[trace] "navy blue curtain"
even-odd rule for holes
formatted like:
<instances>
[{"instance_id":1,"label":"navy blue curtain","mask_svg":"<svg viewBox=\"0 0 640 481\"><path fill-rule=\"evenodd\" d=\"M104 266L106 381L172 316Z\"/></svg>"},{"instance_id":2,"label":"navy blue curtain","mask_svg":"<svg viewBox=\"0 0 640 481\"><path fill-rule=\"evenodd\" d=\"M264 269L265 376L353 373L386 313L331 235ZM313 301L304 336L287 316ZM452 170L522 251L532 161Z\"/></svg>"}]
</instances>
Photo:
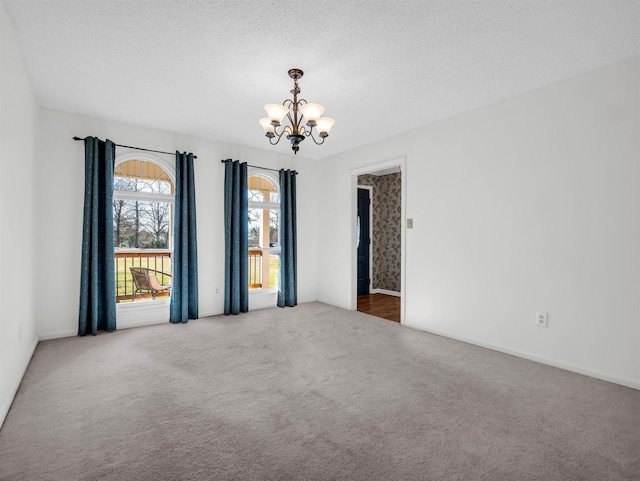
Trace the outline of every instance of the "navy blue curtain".
<instances>
[{"instance_id":1,"label":"navy blue curtain","mask_svg":"<svg viewBox=\"0 0 640 481\"><path fill-rule=\"evenodd\" d=\"M170 323L187 323L189 319L198 319L198 280L197 247L196 212L193 154L176 152L176 177L174 211L174 236L172 288L170 307Z\"/></svg>"},{"instance_id":2,"label":"navy blue curtain","mask_svg":"<svg viewBox=\"0 0 640 481\"><path fill-rule=\"evenodd\" d=\"M277 305L281 307L293 307L297 305L297 233L296 210L296 171L281 169L279 174L280 188L280 224L279 228L280 246L280 259L279 282Z\"/></svg>"},{"instance_id":3,"label":"navy blue curtain","mask_svg":"<svg viewBox=\"0 0 640 481\"><path fill-rule=\"evenodd\" d=\"M115 152L115 144L109 140L105 142L93 137L88 137L84 139L85 151L85 183L80 298L79 321L78 335L85 336L88 332L95 336L98 330L112 331L116 329L116 306L113 221L113 187Z\"/></svg>"},{"instance_id":4,"label":"navy blue curtain","mask_svg":"<svg viewBox=\"0 0 640 481\"><path fill-rule=\"evenodd\" d=\"M248 202L247 177L247 164L227 159L225 169L224 202L225 240L225 282L224 315L237 314L248 311Z\"/></svg>"}]
</instances>

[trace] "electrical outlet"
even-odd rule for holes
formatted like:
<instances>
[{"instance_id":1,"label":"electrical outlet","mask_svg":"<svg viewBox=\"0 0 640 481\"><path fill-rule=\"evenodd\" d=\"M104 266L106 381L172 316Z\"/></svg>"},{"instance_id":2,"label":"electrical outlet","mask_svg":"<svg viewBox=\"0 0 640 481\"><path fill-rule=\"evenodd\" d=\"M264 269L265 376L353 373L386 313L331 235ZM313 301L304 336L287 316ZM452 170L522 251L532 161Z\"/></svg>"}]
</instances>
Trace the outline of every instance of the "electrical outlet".
<instances>
[{"instance_id":1,"label":"electrical outlet","mask_svg":"<svg viewBox=\"0 0 640 481\"><path fill-rule=\"evenodd\" d=\"M220 289L221 288L217 287L215 289L215 293L217 296L220 292Z\"/></svg>"},{"instance_id":2,"label":"electrical outlet","mask_svg":"<svg viewBox=\"0 0 640 481\"><path fill-rule=\"evenodd\" d=\"M540 327L548 327L548 314L544 312L537 312L536 315L536 325Z\"/></svg>"}]
</instances>

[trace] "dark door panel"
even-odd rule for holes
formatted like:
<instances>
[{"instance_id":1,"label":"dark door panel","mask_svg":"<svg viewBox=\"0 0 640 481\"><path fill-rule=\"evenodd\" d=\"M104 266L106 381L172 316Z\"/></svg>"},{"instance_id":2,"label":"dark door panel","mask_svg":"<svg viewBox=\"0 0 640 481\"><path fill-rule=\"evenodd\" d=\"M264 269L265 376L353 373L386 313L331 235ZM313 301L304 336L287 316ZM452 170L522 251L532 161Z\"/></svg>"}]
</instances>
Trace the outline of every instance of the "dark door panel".
<instances>
[{"instance_id":1,"label":"dark door panel","mask_svg":"<svg viewBox=\"0 0 640 481\"><path fill-rule=\"evenodd\" d=\"M370 243L369 232L370 228L369 224L370 212L370 194L369 190L358 188L357 216L358 214L357 227L357 295L369 294L369 286L370 282L369 275L369 261Z\"/></svg>"}]
</instances>

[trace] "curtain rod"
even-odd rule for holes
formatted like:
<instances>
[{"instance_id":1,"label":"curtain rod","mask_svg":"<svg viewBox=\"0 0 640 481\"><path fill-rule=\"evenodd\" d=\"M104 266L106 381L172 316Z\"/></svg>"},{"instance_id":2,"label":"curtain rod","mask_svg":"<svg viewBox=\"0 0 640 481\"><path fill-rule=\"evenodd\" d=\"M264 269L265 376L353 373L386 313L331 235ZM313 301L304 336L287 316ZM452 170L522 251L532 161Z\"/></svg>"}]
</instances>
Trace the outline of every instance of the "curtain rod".
<instances>
[{"instance_id":1,"label":"curtain rod","mask_svg":"<svg viewBox=\"0 0 640 481\"><path fill-rule=\"evenodd\" d=\"M248 167L251 167L259 169L272 171L277 172L281 171L279 169L275 169L258 166L247 164ZM221 163L226 163L231 160L229 159L223 159L222 158ZM298 172L295 170L293 171L295 175L298 175Z\"/></svg>"},{"instance_id":2,"label":"curtain rod","mask_svg":"<svg viewBox=\"0 0 640 481\"><path fill-rule=\"evenodd\" d=\"M138 150L151 152L164 154L171 155L175 155L175 151L174 153L155 150L137 147L123 145L119 144L115 144L116 146L126 148L134 149ZM73 138L74 141L83 141L86 139L75 136ZM198 157L194 155L194 160Z\"/></svg>"}]
</instances>

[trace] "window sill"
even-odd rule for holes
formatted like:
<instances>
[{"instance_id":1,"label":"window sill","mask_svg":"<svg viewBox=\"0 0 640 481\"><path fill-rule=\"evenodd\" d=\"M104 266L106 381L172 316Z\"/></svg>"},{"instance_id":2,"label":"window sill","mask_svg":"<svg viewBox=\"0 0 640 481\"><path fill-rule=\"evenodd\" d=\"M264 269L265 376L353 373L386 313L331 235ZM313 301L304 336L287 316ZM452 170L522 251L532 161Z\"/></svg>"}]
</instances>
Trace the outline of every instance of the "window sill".
<instances>
[{"instance_id":1,"label":"window sill","mask_svg":"<svg viewBox=\"0 0 640 481\"><path fill-rule=\"evenodd\" d=\"M164 299L150 300L143 300L135 302L131 302L119 303L116 306L117 311L133 310L140 309L148 309L152 306L156 308L163 306L170 306L170 298L162 298Z\"/></svg>"},{"instance_id":2,"label":"window sill","mask_svg":"<svg viewBox=\"0 0 640 481\"><path fill-rule=\"evenodd\" d=\"M170 300L167 299L144 301L120 304L116 305L117 325L117 329L122 329L149 325L168 322L169 318Z\"/></svg>"},{"instance_id":3,"label":"window sill","mask_svg":"<svg viewBox=\"0 0 640 481\"><path fill-rule=\"evenodd\" d=\"M249 289L249 293L250 297L256 297L270 295L277 294L278 290L277 288L258 288L256 289Z\"/></svg>"},{"instance_id":4,"label":"window sill","mask_svg":"<svg viewBox=\"0 0 640 481\"><path fill-rule=\"evenodd\" d=\"M265 308L275 307L277 303L277 298L278 288L269 288L267 289L255 289L249 290L249 306L250 310L253 310Z\"/></svg>"}]
</instances>

